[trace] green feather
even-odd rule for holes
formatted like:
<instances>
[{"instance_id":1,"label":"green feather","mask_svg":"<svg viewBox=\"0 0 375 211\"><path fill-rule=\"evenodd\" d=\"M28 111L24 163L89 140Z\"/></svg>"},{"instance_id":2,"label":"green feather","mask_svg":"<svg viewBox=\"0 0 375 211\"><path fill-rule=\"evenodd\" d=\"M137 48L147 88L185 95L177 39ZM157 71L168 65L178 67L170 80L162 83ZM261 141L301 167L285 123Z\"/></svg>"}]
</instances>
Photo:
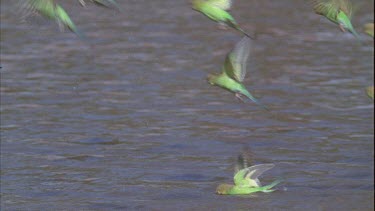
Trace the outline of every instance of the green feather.
<instances>
[{"instance_id":1,"label":"green feather","mask_svg":"<svg viewBox=\"0 0 375 211\"><path fill-rule=\"evenodd\" d=\"M55 7L57 21L61 23L63 25L69 29L73 32L78 34L78 31L75 25L67 13L60 5L56 5L56 9Z\"/></svg>"},{"instance_id":2,"label":"green feather","mask_svg":"<svg viewBox=\"0 0 375 211\"><path fill-rule=\"evenodd\" d=\"M232 0L207 0L207 4L208 3L215 6L220 8L224 10L230 10L230 9L232 5Z\"/></svg>"}]
</instances>

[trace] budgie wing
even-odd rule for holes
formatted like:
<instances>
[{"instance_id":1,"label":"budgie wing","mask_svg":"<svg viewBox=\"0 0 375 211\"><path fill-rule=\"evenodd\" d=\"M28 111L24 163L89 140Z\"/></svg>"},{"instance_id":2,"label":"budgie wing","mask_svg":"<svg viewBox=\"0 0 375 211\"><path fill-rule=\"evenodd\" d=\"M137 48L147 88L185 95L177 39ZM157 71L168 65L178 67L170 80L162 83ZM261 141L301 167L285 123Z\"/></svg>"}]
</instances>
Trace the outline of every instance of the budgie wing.
<instances>
[{"instance_id":1,"label":"budgie wing","mask_svg":"<svg viewBox=\"0 0 375 211\"><path fill-rule=\"evenodd\" d=\"M264 173L264 172L269 170L275 166L274 164L258 164L260 165L256 165L240 170L234 177L234 181L235 185L241 186L256 187L260 187L261 185L259 181L258 177Z\"/></svg>"},{"instance_id":2,"label":"budgie wing","mask_svg":"<svg viewBox=\"0 0 375 211\"><path fill-rule=\"evenodd\" d=\"M253 160L253 155L250 149L251 148L245 147L239 155L238 155L234 173L235 174L239 171L248 167L252 166Z\"/></svg>"},{"instance_id":3,"label":"budgie wing","mask_svg":"<svg viewBox=\"0 0 375 211\"><path fill-rule=\"evenodd\" d=\"M348 0L336 0L339 1L339 8L350 18L352 17L353 9L351 2Z\"/></svg>"},{"instance_id":4,"label":"budgie wing","mask_svg":"<svg viewBox=\"0 0 375 211\"><path fill-rule=\"evenodd\" d=\"M115 8L119 8L119 7L116 1L114 0L93 0L95 3L109 8L109 7L114 6Z\"/></svg>"},{"instance_id":5,"label":"budgie wing","mask_svg":"<svg viewBox=\"0 0 375 211\"><path fill-rule=\"evenodd\" d=\"M60 21L70 29L73 31L76 31L76 29L75 25L68 14L67 13L60 5L56 5L56 14L59 20Z\"/></svg>"},{"instance_id":6,"label":"budgie wing","mask_svg":"<svg viewBox=\"0 0 375 211\"><path fill-rule=\"evenodd\" d=\"M250 51L250 47L251 41L250 37L244 36L235 46L231 52L227 55L224 65L224 70L227 75L233 79L239 82L243 81L246 75L246 67Z\"/></svg>"},{"instance_id":7,"label":"budgie wing","mask_svg":"<svg viewBox=\"0 0 375 211\"><path fill-rule=\"evenodd\" d=\"M55 10L55 2L52 0L28 0L26 1L22 1L22 3L20 5L22 9L23 9L25 13L24 16L28 16L33 13L37 13L41 15L45 16L52 19L55 18L56 15Z\"/></svg>"},{"instance_id":8,"label":"budgie wing","mask_svg":"<svg viewBox=\"0 0 375 211\"><path fill-rule=\"evenodd\" d=\"M314 10L317 14L325 16L331 19L336 19L336 17L340 9L340 1L342 0L315 0L314 3Z\"/></svg>"},{"instance_id":9,"label":"budgie wing","mask_svg":"<svg viewBox=\"0 0 375 211\"><path fill-rule=\"evenodd\" d=\"M224 10L230 10L230 9L232 5L232 0L207 0L206 3L210 4Z\"/></svg>"}]
</instances>

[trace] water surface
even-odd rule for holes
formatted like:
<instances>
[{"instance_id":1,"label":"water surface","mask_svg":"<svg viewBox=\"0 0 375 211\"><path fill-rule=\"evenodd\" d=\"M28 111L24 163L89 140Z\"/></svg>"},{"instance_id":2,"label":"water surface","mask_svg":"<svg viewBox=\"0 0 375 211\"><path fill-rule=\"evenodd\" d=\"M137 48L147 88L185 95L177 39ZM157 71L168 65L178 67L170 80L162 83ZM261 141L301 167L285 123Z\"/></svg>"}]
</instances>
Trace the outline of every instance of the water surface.
<instances>
[{"instance_id":1,"label":"water surface","mask_svg":"<svg viewBox=\"0 0 375 211\"><path fill-rule=\"evenodd\" d=\"M1 210L123 210L127 209L162 210L374 210L374 111L373 102L365 95L365 87L373 84L374 51L372 39L362 34L363 43L359 44L351 34L341 33L338 28L323 18L314 14L309 5L300 0L270 1L235 1L232 13L246 31L256 31L257 39L253 44L245 84L257 98L272 110L270 114L250 102L244 104L235 99L233 94L206 83L206 74L219 72L226 54L242 36L231 30L222 30L202 15L191 10L188 1L160 0L121 0L122 13L93 6L83 9L75 2L63 2L76 24L87 35L87 40L81 40L71 33L59 33L57 25L39 18L31 18L21 23L8 0L1 3ZM214 194L216 186L223 182L232 182L233 164L238 152L245 146L250 147L254 154L254 163L275 163L276 167L262 176L263 183L268 183L277 178L285 179L272 194L258 193L248 196L219 196ZM357 1L363 5L352 21L360 33L362 25L373 20L373 1Z\"/></svg>"}]
</instances>

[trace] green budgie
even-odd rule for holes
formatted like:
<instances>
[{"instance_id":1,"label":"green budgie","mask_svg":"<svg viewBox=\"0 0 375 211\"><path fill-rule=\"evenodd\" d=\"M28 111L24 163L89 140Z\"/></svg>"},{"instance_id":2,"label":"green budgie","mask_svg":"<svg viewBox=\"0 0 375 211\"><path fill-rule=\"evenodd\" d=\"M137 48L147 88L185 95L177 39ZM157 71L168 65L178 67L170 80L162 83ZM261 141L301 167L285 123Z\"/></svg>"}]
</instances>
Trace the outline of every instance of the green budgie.
<instances>
[{"instance_id":1,"label":"green budgie","mask_svg":"<svg viewBox=\"0 0 375 211\"><path fill-rule=\"evenodd\" d=\"M364 29L367 34L372 37L374 37L374 23L368 23L364 25Z\"/></svg>"},{"instance_id":2,"label":"green budgie","mask_svg":"<svg viewBox=\"0 0 375 211\"><path fill-rule=\"evenodd\" d=\"M77 29L77 28L65 10L58 4L53 0L28 0L23 4L24 8L30 12L38 13L39 14L49 19L54 20L58 23L61 30L62 30L66 27L67 28L78 35L81 35Z\"/></svg>"},{"instance_id":3,"label":"green budgie","mask_svg":"<svg viewBox=\"0 0 375 211\"><path fill-rule=\"evenodd\" d=\"M250 44L251 40L248 37L244 36L235 46L233 50L227 54L225 62L222 68L222 73L219 75L214 75L208 74L208 82L212 85L216 85L235 93L235 96L239 99L244 102L241 96L245 96L263 108L267 110L267 108L262 104L254 97L251 94L242 83L245 77L246 73L246 66L250 51Z\"/></svg>"},{"instance_id":4,"label":"green budgie","mask_svg":"<svg viewBox=\"0 0 375 211\"><path fill-rule=\"evenodd\" d=\"M340 29L344 32L347 30L348 31L354 35L359 40L359 36L352 25L351 21L352 15L352 6L349 0L315 0L314 7L314 11L318 14L324 16L328 19L334 23L338 24Z\"/></svg>"},{"instance_id":5,"label":"green budgie","mask_svg":"<svg viewBox=\"0 0 375 211\"><path fill-rule=\"evenodd\" d=\"M100 6L106 7L107 8L111 8L113 7L121 11L120 7L119 6L115 0L92 0L90 1ZM85 0L77 0L79 1L81 5L85 7L86 5L86 4Z\"/></svg>"},{"instance_id":6,"label":"green budgie","mask_svg":"<svg viewBox=\"0 0 375 211\"><path fill-rule=\"evenodd\" d=\"M272 188L281 182L281 180L277 180L266 186L262 186L258 178L261 175L266 171L274 167L274 164L260 164L256 165L240 170L234 174L234 185L228 184L220 184L217 188L215 193L223 195L226 194L231 195L244 194L248 194L256 192L271 192L275 191Z\"/></svg>"},{"instance_id":7,"label":"green budgie","mask_svg":"<svg viewBox=\"0 0 375 211\"><path fill-rule=\"evenodd\" d=\"M220 24L226 25L235 29L239 31L249 37L253 39L253 38L242 29L240 27L232 16L228 11L231 7L232 3L232 0L193 0L192 2L192 6L193 10L200 12L212 20L219 23Z\"/></svg>"},{"instance_id":8,"label":"green budgie","mask_svg":"<svg viewBox=\"0 0 375 211\"><path fill-rule=\"evenodd\" d=\"M367 95L372 99L374 99L374 86L370 86L366 88Z\"/></svg>"}]
</instances>

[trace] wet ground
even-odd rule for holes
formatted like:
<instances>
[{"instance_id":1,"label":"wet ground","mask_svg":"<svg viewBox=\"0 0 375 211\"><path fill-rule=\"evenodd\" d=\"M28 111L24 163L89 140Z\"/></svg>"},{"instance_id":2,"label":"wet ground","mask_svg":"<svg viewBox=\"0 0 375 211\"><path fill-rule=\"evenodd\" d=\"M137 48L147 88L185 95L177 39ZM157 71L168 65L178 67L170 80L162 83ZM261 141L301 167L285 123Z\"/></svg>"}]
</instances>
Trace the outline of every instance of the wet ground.
<instances>
[{"instance_id":1,"label":"wet ground","mask_svg":"<svg viewBox=\"0 0 375 211\"><path fill-rule=\"evenodd\" d=\"M366 86L373 85L374 51L372 39L362 33L362 25L373 20L373 1L357 1L362 5L354 17L353 24L361 34L362 44L351 35L340 31L335 25L313 13L310 5L298 0L272 1L235 1L232 13L245 30L258 33L249 60L247 77L244 83L255 96L272 111L266 112L251 102L241 103L231 93L206 83L206 74L219 72L226 54L242 36L233 30L222 30L202 15L190 9L189 1L161 0L119 0L123 13L92 6L83 9L76 3L62 2L79 28L87 37L84 41L71 33L59 33L57 25L37 17L21 22L18 13L14 13L8 1L1 0L1 210L123 210L127 209L158 210L374 210L374 105L365 92ZM243 147L250 147L254 155L253 163L275 163L276 167L263 175L261 179L265 185L277 178L285 179L274 193L257 193L250 196L221 196L214 194L217 184L232 181L233 164L238 153Z\"/></svg>"}]
</instances>

